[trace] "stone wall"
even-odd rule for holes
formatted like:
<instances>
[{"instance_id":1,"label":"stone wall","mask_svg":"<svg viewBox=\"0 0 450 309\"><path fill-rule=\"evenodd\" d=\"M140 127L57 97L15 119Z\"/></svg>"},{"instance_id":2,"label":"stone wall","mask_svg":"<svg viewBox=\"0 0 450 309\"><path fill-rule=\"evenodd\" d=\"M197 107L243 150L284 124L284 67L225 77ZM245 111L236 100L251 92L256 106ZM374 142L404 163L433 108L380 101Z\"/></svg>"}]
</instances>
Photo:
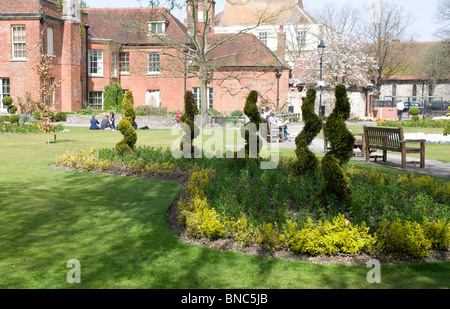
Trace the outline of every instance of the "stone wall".
<instances>
[{"instance_id":1,"label":"stone wall","mask_svg":"<svg viewBox=\"0 0 450 309\"><path fill-rule=\"evenodd\" d=\"M169 128L175 126L176 124L175 116L141 116L137 115L136 118L136 122L139 128L146 126L150 128L165 128L165 127ZM67 117L66 125L83 126L89 127L92 116L86 115L68 114ZM119 115L115 115L115 122L117 126L122 116L122 115L118 114ZM100 122L105 116L105 114L101 114L95 117Z\"/></svg>"}]
</instances>

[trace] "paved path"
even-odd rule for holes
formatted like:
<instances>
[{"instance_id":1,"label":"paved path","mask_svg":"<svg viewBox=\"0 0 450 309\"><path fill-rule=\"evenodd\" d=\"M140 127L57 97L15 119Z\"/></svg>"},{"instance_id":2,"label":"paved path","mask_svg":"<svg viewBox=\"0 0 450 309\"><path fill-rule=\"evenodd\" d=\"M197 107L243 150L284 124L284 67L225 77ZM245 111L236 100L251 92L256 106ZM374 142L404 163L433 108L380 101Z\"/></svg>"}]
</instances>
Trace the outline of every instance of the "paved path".
<instances>
[{"instance_id":1,"label":"paved path","mask_svg":"<svg viewBox=\"0 0 450 309\"><path fill-rule=\"evenodd\" d=\"M419 157L407 157L407 161L417 161L416 168L412 163L404 169L401 168L401 158L400 154L392 153L388 153L386 162L382 162L382 159L378 159L375 163L373 159L367 164L372 164L375 166L381 166L400 170L417 174L429 175L435 177L450 179L450 163L446 163L428 159L425 160L425 168L421 169L419 166ZM316 138L310 145L310 149L314 152L320 154L324 154L324 141L320 138ZM303 123L292 123L288 125L290 133L296 136L303 128ZM289 142L280 144L280 148L295 148L295 142L289 141ZM358 122L356 123L347 123L348 126L356 125L360 126L364 124L374 126L373 122L369 123ZM351 159L353 160L366 163L365 158L361 157L355 157ZM449 157L450 155L450 146L449 144L448 149Z\"/></svg>"},{"instance_id":2,"label":"paved path","mask_svg":"<svg viewBox=\"0 0 450 309\"><path fill-rule=\"evenodd\" d=\"M420 168L418 163L415 168L413 165L409 165L404 169L401 168L401 155L393 153L388 153L387 158L387 162L383 162L380 158L376 163L372 161L367 163L376 166L381 166L400 170L417 174L423 174L441 178L450 179L450 163L445 163L433 160L426 159L424 170ZM324 154L324 142L322 138L317 138L310 144L310 149L314 152L320 154ZM289 133L295 136L300 133L304 125L303 123L291 123L288 125ZM374 126L374 122L348 122L346 126L361 126L363 125ZM295 142L292 140L288 142L279 144L279 148L295 148ZM365 158L359 157L355 157L351 159L353 160L361 162L365 162ZM407 157L407 161L419 161L419 158L413 158ZM171 129L167 127L152 127L149 129ZM72 126L89 127L89 125L79 125L67 124L67 126ZM450 144L448 150L450 157Z\"/></svg>"}]
</instances>

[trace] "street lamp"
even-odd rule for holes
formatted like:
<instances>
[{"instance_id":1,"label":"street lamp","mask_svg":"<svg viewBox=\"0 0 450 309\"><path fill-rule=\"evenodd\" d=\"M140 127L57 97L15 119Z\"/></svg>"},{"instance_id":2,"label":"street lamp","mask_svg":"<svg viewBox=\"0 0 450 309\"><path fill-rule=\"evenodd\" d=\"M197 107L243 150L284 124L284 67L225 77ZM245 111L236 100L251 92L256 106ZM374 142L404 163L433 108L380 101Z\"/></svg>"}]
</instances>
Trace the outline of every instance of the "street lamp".
<instances>
[{"instance_id":1,"label":"street lamp","mask_svg":"<svg viewBox=\"0 0 450 309\"><path fill-rule=\"evenodd\" d=\"M184 62L184 93L186 93L187 87L187 55L189 51L188 49L184 49L183 52L185 57Z\"/></svg>"},{"instance_id":2,"label":"street lamp","mask_svg":"<svg viewBox=\"0 0 450 309\"><path fill-rule=\"evenodd\" d=\"M321 39L320 43L317 48L318 48L318 52L320 56L320 84L319 82L320 90L320 96L319 115L320 117L324 116L325 112L324 108L322 106L322 95L324 83L323 80L322 71L323 61L323 57L324 51L326 47L322 40Z\"/></svg>"},{"instance_id":3,"label":"street lamp","mask_svg":"<svg viewBox=\"0 0 450 309\"><path fill-rule=\"evenodd\" d=\"M277 80L277 110L279 107L279 83L281 75L279 71L279 69L277 69L277 72L275 76L276 76Z\"/></svg>"}]
</instances>

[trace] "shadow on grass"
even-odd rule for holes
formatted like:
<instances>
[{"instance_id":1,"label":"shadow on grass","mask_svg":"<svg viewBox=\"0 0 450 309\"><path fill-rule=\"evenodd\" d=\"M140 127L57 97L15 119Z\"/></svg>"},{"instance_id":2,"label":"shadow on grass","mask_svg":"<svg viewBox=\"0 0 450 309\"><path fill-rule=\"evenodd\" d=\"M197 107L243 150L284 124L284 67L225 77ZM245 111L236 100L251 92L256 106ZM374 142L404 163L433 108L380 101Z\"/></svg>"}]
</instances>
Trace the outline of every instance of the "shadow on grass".
<instances>
[{"instance_id":1,"label":"shadow on grass","mask_svg":"<svg viewBox=\"0 0 450 309\"><path fill-rule=\"evenodd\" d=\"M0 223L2 230L0 237L1 252L0 273L0 287L5 288L209 288L327 288L384 287L397 288L406 287L437 288L448 287L449 281L443 276L449 273L449 263L439 263L427 265L394 266L383 268L381 285L367 285L366 278L368 268L337 265L317 265L298 262L247 256L240 253L225 252L184 244L169 230L166 221L166 212L181 191L181 186L170 182L126 177L51 170L49 174L24 181L11 176L8 181L0 180ZM71 259L78 259L81 265L81 284L69 285L66 280L68 269L65 264Z\"/></svg>"}]
</instances>

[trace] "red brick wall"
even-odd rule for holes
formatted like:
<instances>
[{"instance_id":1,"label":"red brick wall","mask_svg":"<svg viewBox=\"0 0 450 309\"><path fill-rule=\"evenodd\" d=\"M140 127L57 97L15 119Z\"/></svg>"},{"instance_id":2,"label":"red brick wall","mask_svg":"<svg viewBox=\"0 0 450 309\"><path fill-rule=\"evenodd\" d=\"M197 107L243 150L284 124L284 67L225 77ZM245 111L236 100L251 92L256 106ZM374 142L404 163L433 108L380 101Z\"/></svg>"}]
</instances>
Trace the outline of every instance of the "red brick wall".
<instances>
[{"instance_id":1,"label":"red brick wall","mask_svg":"<svg viewBox=\"0 0 450 309\"><path fill-rule=\"evenodd\" d=\"M23 98L26 91L28 91L36 101L39 97L39 78L37 74L33 69L39 61L39 56L40 52L36 43L39 39L40 35L40 24L39 20L14 20L10 21L2 20L0 22L0 46L0 78L9 78L11 95L16 103L17 102L16 98L19 96ZM13 25L25 25L26 29L26 61L12 61L12 49L11 26Z\"/></svg>"},{"instance_id":2,"label":"red brick wall","mask_svg":"<svg viewBox=\"0 0 450 309\"><path fill-rule=\"evenodd\" d=\"M5 13L39 13L39 1L42 1L40 0L14 0L12 1L1 1L0 4L0 12Z\"/></svg>"},{"instance_id":3,"label":"red brick wall","mask_svg":"<svg viewBox=\"0 0 450 309\"><path fill-rule=\"evenodd\" d=\"M397 108L393 107L375 107L374 110L374 117L377 118L389 120L398 120L397 112Z\"/></svg>"}]
</instances>

